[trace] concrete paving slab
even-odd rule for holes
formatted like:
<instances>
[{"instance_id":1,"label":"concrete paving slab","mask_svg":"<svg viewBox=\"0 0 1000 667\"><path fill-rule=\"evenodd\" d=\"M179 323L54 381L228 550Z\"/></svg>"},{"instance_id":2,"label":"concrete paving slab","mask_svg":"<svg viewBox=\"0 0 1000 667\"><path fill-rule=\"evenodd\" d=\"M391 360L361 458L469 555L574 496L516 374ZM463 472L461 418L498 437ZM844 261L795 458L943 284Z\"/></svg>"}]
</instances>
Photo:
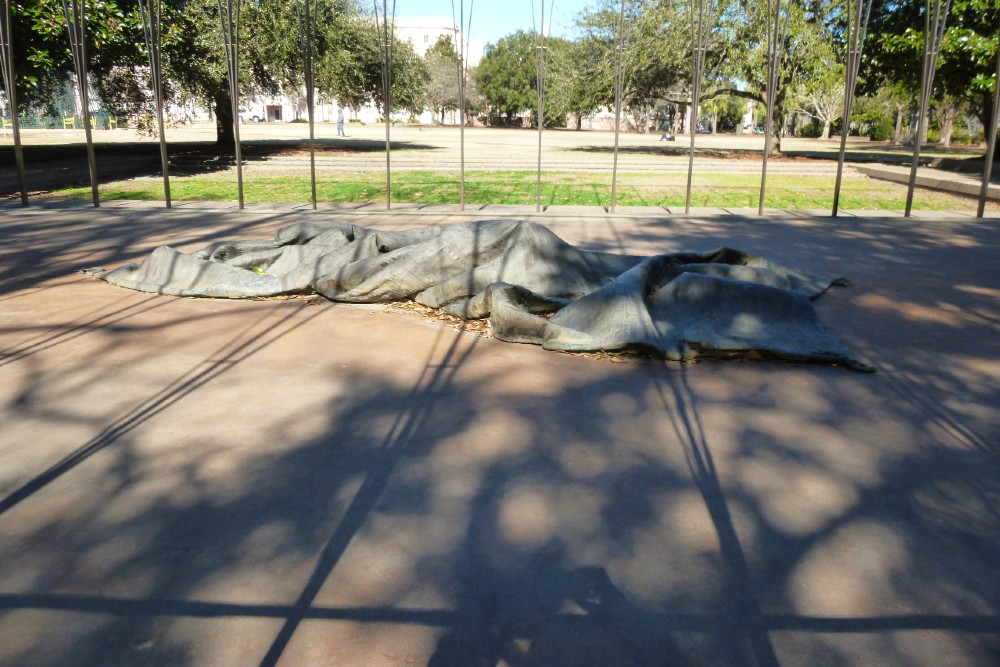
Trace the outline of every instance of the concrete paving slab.
<instances>
[{"instance_id":1,"label":"concrete paving slab","mask_svg":"<svg viewBox=\"0 0 1000 667\"><path fill-rule=\"evenodd\" d=\"M918 166L915 184L920 187L957 193L978 198L982 192L983 174L969 174L955 171ZM854 168L861 173L873 178L899 183L909 184L911 168L898 165L878 164L868 165L854 164ZM987 198L993 200L1000 200L1000 184L990 183L987 187Z\"/></svg>"},{"instance_id":2,"label":"concrete paving slab","mask_svg":"<svg viewBox=\"0 0 1000 667\"><path fill-rule=\"evenodd\" d=\"M82 267L136 261L163 243L189 251L221 239L268 237L284 223L331 217L331 211L102 208L76 206L2 207L5 242L0 255L0 664L23 665L884 665L994 665L1000 657L1000 524L993 499L1000 497L1000 275L995 264L1000 238L995 220L859 218L716 217L535 216L570 242L594 249L647 253L730 245L818 273L848 275L854 285L822 296L816 306L827 326L880 368L875 375L831 367L745 361L676 365L647 359L570 356L462 333L441 322L387 306L333 304L313 298L242 301L173 298L124 291L74 272ZM477 215L341 212L338 219L387 228L454 223Z\"/></svg>"}]
</instances>

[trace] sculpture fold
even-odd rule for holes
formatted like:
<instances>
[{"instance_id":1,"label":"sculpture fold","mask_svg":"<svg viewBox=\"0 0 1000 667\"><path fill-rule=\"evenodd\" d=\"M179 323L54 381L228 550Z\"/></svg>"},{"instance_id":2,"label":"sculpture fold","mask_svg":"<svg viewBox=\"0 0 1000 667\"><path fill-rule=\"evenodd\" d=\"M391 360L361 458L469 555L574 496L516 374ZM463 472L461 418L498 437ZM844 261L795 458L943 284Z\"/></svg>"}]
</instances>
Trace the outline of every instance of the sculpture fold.
<instances>
[{"instance_id":1,"label":"sculpture fold","mask_svg":"<svg viewBox=\"0 0 1000 667\"><path fill-rule=\"evenodd\" d=\"M688 360L701 356L733 357L754 353L768 357L839 364L861 370L873 370L857 359L821 323L810 301L844 280L812 276L727 247L707 253L678 252L646 257L583 250L568 244L542 225L518 220L491 220L399 231L383 231L350 224L305 222L281 228L273 240L217 242L189 256L166 246L156 249L146 261L126 264L114 270L88 269L87 273L117 286L167 295L236 298L315 293L337 302L369 303L411 300L464 318L489 319L493 336L506 341L539 344L547 349L569 351L641 351L672 360Z\"/></svg>"}]
</instances>

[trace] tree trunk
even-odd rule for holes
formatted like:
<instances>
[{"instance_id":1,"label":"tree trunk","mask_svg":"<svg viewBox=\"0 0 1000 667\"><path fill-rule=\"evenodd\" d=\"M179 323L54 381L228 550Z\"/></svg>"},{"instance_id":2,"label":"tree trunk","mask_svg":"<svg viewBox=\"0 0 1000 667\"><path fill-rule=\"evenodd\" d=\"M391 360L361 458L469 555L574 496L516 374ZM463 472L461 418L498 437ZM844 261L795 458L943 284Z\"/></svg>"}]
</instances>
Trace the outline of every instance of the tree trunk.
<instances>
[{"instance_id":1,"label":"tree trunk","mask_svg":"<svg viewBox=\"0 0 1000 667\"><path fill-rule=\"evenodd\" d=\"M823 129L821 139L829 139L830 137L831 125L831 121L827 118L823 123Z\"/></svg>"},{"instance_id":2,"label":"tree trunk","mask_svg":"<svg viewBox=\"0 0 1000 667\"><path fill-rule=\"evenodd\" d=\"M674 125L671 132L675 135L680 134L684 134L684 130L685 118L687 114L687 105L683 103L679 103L676 105L677 113L675 114Z\"/></svg>"},{"instance_id":3,"label":"tree trunk","mask_svg":"<svg viewBox=\"0 0 1000 667\"><path fill-rule=\"evenodd\" d=\"M786 88L783 86L779 86L775 98L772 115L770 121L772 137L771 150L770 156L780 155L781 151L781 144L783 117L783 106Z\"/></svg>"},{"instance_id":4,"label":"tree trunk","mask_svg":"<svg viewBox=\"0 0 1000 667\"><path fill-rule=\"evenodd\" d=\"M941 144L945 147L950 147L953 133L955 116L949 113L944 117L941 130Z\"/></svg>"},{"instance_id":5,"label":"tree trunk","mask_svg":"<svg viewBox=\"0 0 1000 667\"><path fill-rule=\"evenodd\" d=\"M231 98L228 92L216 94L214 102L217 137L217 144L224 147L235 148L235 137L233 123Z\"/></svg>"},{"instance_id":6,"label":"tree trunk","mask_svg":"<svg viewBox=\"0 0 1000 667\"><path fill-rule=\"evenodd\" d=\"M711 132L713 135L717 134L718 114L713 112L711 115Z\"/></svg>"},{"instance_id":7,"label":"tree trunk","mask_svg":"<svg viewBox=\"0 0 1000 667\"><path fill-rule=\"evenodd\" d=\"M902 129L904 110L902 106L897 106L896 111L897 111L895 128L893 142L892 140L893 145L897 145L901 143L902 139Z\"/></svg>"}]
</instances>

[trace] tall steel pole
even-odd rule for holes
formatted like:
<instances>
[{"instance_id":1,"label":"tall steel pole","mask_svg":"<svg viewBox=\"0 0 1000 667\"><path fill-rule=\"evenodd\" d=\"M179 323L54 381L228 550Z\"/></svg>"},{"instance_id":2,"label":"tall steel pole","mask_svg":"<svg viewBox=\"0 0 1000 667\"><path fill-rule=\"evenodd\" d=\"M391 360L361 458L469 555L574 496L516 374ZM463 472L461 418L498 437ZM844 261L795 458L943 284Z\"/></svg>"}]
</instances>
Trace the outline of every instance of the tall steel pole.
<instances>
[{"instance_id":1,"label":"tall steel pole","mask_svg":"<svg viewBox=\"0 0 1000 667\"><path fill-rule=\"evenodd\" d=\"M317 209L317 200L314 139L314 89L313 66L313 42L315 15L315 0L296 0L296 10L298 21L300 48L302 53L304 68L304 74L308 112L311 185L311 201L313 210Z\"/></svg>"},{"instance_id":2,"label":"tall steel pole","mask_svg":"<svg viewBox=\"0 0 1000 667\"><path fill-rule=\"evenodd\" d=\"M685 204L685 214L690 213L690 208L694 160L695 144L699 114L701 87L707 44L708 31L705 26L706 14L712 14L711 6L706 10L705 0L699 0L697 15L692 3L690 13L692 36L692 61L693 79L690 130L690 139L689 160Z\"/></svg>"},{"instance_id":3,"label":"tall steel pole","mask_svg":"<svg viewBox=\"0 0 1000 667\"><path fill-rule=\"evenodd\" d=\"M1000 43L998 45L996 72L994 83L994 91L992 123L988 129L988 147L985 159L983 178L977 210L977 217L982 218L985 212L985 208L991 176L993 162L997 140L997 133L1000 128Z\"/></svg>"},{"instance_id":4,"label":"tall steel pole","mask_svg":"<svg viewBox=\"0 0 1000 667\"><path fill-rule=\"evenodd\" d=\"M904 216L910 217L921 148L921 144L930 98L932 93L938 55L946 26L946 20L951 0L946 0L943 12L941 8L941 0L935 0L932 14L930 0L925 1L925 46L922 71L920 99L916 132L914 139L914 148L905 207Z\"/></svg>"},{"instance_id":5,"label":"tall steel pole","mask_svg":"<svg viewBox=\"0 0 1000 667\"><path fill-rule=\"evenodd\" d=\"M776 93L783 57L784 42L790 11L790 1L785 11L784 24L781 20L781 10L782 0L775 0L773 19L769 14L767 24L768 64L766 117L765 126L765 146L763 155L758 215L763 215L766 189L766 178L768 161L772 138L772 122Z\"/></svg>"},{"instance_id":6,"label":"tall steel pole","mask_svg":"<svg viewBox=\"0 0 1000 667\"><path fill-rule=\"evenodd\" d=\"M465 159L464 129L465 123L465 104L466 48L466 31L464 19L464 0L460 0L459 15L459 24L461 28L459 63L459 91L460 113L460 210L465 211Z\"/></svg>"},{"instance_id":7,"label":"tall steel pole","mask_svg":"<svg viewBox=\"0 0 1000 667\"><path fill-rule=\"evenodd\" d=\"M171 199L169 177L169 167L164 125L162 72L160 43L161 39L161 30L162 8L161 0L150 0L141 0L140 4L145 38L150 66L151 78L157 112L157 117L166 208L171 208Z\"/></svg>"},{"instance_id":8,"label":"tall steel pole","mask_svg":"<svg viewBox=\"0 0 1000 667\"><path fill-rule=\"evenodd\" d=\"M91 119L89 107L89 97L86 46L86 25L85 8L83 0L63 0L64 15L65 15L82 109L93 202L94 207L99 207L99 201L98 180L91 128Z\"/></svg>"},{"instance_id":9,"label":"tall steel pole","mask_svg":"<svg viewBox=\"0 0 1000 667\"><path fill-rule=\"evenodd\" d=\"M625 0L621 0L620 13L618 27L618 37L616 46L615 75L615 131L613 157L612 184L611 193L611 205L610 209L612 213L616 212L617 196L617 173L622 99L623 95L624 63L624 28Z\"/></svg>"},{"instance_id":10,"label":"tall steel pole","mask_svg":"<svg viewBox=\"0 0 1000 667\"><path fill-rule=\"evenodd\" d=\"M16 162L18 171L21 203L25 208L29 205L24 158L20 137L20 131L13 59L10 0L0 0L0 67L4 82L6 95L10 109Z\"/></svg>"},{"instance_id":11,"label":"tall steel pole","mask_svg":"<svg viewBox=\"0 0 1000 667\"><path fill-rule=\"evenodd\" d=\"M538 108L537 113L538 137L536 183L536 212L541 212L541 176L542 142L544 122L544 83L545 45L545 27L544 23L545 11L545 0L541 0L541 18L539 32L539 42L538 49L539 53L537 81L538 95Z\"/></svg>"},{"instance_id":12,"label":"tall steel pole","mask_svg":"<svg viewBox=\"0 0 1000 667\"><path fill-rule=\"evenodd\" d=\"M235 147L235 153L237 165L238 193L239 208L244 209L244 196L242 167L241 144L239 132L239 82L238 78L239 28L241 0L226 0L225 10L222 5L223 0L218 0L218 4L228 68Z\"/></svg>"},{"instance_id":13,"label":"tall steel pole","mask_svg":"<svg viewBox=\"0 0 1000 667\"><path fill-rule=\"evenodd\" d=\"M386 142L386 210L391 209L391 144L390 137L391 115L392 56L394 36L394 32L390 33L387 1L383 0L382 17L382 25L379 27L377 0L373 0L373 4L376 21L376 33L379 40L380 52L382 59L382 70L384 102L384 114ZM394 0L393 4L392 23L394 24L396 12L396 5Z\"/></svg>"},{"instance_id":14,"label":"tall steel pole","mask_svg":"<svg viewBox=\"0 0 1000 667\"><path fill-rule=\"evenodd\" d=\"M832 211L832 217L838 217L843 168L845 160L847 139L850 131L850 119L861 57L869 19L872 0L848 0L846 4L847 8L847 57L843 115L840 148L839 152Z\"/></svg>"}]
</instances>

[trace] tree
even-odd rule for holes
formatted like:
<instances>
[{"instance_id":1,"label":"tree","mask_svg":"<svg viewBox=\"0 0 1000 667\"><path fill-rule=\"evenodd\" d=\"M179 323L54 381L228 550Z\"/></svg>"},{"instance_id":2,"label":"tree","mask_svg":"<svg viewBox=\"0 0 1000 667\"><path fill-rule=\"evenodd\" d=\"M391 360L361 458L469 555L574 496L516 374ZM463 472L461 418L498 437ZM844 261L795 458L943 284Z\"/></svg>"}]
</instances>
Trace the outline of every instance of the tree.
<instances>
[{"instance_id":1,"label":"tree","mask_svg":"<svg viewBox=\"0 0 1000 667\"><path fill-rule=\"evenodd\" d=\"M729 96L722 96L703 101L699 109L710 118L711 130L713 134L718 132L719 125L735 128L739 126L746 106L740 99Z\"/></svg>"},{"instance_id":2,"label":"tree","mask_svg":"<svg viewBox=\"0 0 1000 667\"><path fill-rule=\"evenodd\" d=\"M651 108L664 99L682 103L688 101L690 85L690 28L686 5L679 3L666 3L653 0L636 0L626 6L624 23L623 108L637 118L645 118ZM573 97L579 107L590 112L601 106L612 106L615 100L614 88L621 17L621 5L613 0L604 0L595 9L581 13L577 23L582 35L578 45L580 69ZM636 125L645 129L645 120L639 120Z\"/></svg>"},{"instance_id":3,"label":"tree","mask_svg":"<svg viewBox=\"0 0 1000 667\"><path fill-rule=\"evenodd\" d=\"M491 119L503 118L504 125L513 125L515 116L524 111L537 109L537 35L521 30L500 39L497 43L488 45L483 58L476 69L475 80L478 89L488 107Z\"/></svg>"},{"instance_id":4,"label":"tree","mask_svg":"<svg viewBox=\"0 0 1000 667\"><path fill-rule=\"evenodd\" d=\"M852 115L852 120L860 125L863 133L875 140L889 140L896 145L903 141L907 112L912 103L912 93L900 82L881 87L874 95L862 96L857 99Z\"/></svg>"},{"instance_id":5,"label":"tree","mask_svg":"<svg viewBox=\"0 0 1000 667\"><path fill-rule=\"evenodd\" d=\"M952 0L941 47L935 79L935 97L941 102L942 95L966 103L984 125L988 126L992 111L995 70L995 58L1000 38L1000 0ZM866 57L864 67L869 95L882 86L900 83L911 92L914 107L919 94L924 42L924 3L920 0L876 0L873 4L871 26L865 47Z\"/></svg>"},{"instance_id":6,"label":"tree","mask_svg":"<svg viewBox=\"0 0 1000 667\"><path fill-rule=\"evenodd\" d=\"M941 95L939 100L935 104L932 110L935 119L940 133L940 143L945 147L950 147L955 126L956 121L965 110L967 103L963 100L958 99L945 93Z\"/></svg>"},{"instance_id":7,"label":"tree","mask_svg":"<svg viewBox=\"0 0 1000 667\"><path fill-rule=\"evenodd\" d=\"M215 111L218 141L233 144L232 116L228 76L217 0L163 0L162 49L166 87L179 90ZM88 63L92 81L105 105L119 113L151 113L152 105L148 82L148 69L138 0L87 0ZM338 99L354 107L382 99L382 69L375 22L362 14L356 0L317 0L315 52L316 81L322 96ZM241 96L288 91L293 98L302 87L304 78L294 0L243 0L241 12L239 87ZM61 0L38 0L13 7L14 33L28 38L15 40L15 65L19 94L25 106L45 106L73 73ZM427 69L409 44L394 40L393 85L394 109L421 110Z\"/></svg>"},{"instance_id":8,"label":"tree","mask_svg":"<svg viewBox=\"0 0 1000 667\"><path fill-rule=\"evenodd\" d=\"M839 48L844 17L836 0L804 0L801 5L793 2L788 5L787 31L781 49L781 61L773 103L773 114L769 121L773 138L772 152L779 152L787 97L798 85L807 85L810 80L825 78L832 61L842 64L843 49ZM706 68L721 79L746 82L745 90L721 87L708 95L730 94L767 104L767 22L771 19L767 4L745 0L734 0L721 13L720 28L727 37L716 51L710 52Z\"/></svg>"},{"instance_id":9,"label":"tree","mask_svg":"<svg viewBox=\"0 0 1000 667\"><path fill-rule=\"evenodd\" d=\"M818 56L819 65L814 74L798 84L794 92L797 105L795 110L817 119L822 125L821 140L830 138L832 124L843 116L846 71L846 67L836 60L831 50L826 53Z\"/></svg>"},{"instance_id":10,"label":"tree","mask_svg":"<svg viewBox=\"0 0 1000 667\"><path fill-rule=\"evenodd\" d=\"M61 0L37 0L29 3L11 3L13 43L13 61L20 104L26 108L41 108L53 115L65 110L53 109L52 101L57 98L73 72L73 65L63 7ZM86 18L88 69L103 99L107 92L101 84L115 69L128 68L144 56L138 45L143 41L136 0L108 0L99 2L92 0L86 2Z\"/></svg>"},{"instance_id":11,"label":"tree","mask_svg":"<svg viewBox=\"0 0 1000 667\"><path fill-rule=\"evenodd\" d=\"M459 105L459 73L460 57L456 51L451 36L441 35L435 44L430 47L424 57L427 64L429 76L426 99L428 105L435 113L440 115L440 122L443 123L446 111L455 111Z\"/></svg>"},{"instance_id":12,"label":"tree","mask_svg":"<svg viewBox=\"0 0 1000 667\"><path fill-rule=\"evenodd\" d=\"M355 15L346 18L334 30L327 30L328 47L317 63L317 84L323 96L335 99L343 106L356 109L370 103L376 104L385 118L389 117L384 102L382 56L380 46L381 32L372 17ZM393 109L419 113L423 110L426 87L429 76L426 64L414 51L410 43L396 38L390 33L392 43L391 94Z\"/></svg>"}]
</instances>

